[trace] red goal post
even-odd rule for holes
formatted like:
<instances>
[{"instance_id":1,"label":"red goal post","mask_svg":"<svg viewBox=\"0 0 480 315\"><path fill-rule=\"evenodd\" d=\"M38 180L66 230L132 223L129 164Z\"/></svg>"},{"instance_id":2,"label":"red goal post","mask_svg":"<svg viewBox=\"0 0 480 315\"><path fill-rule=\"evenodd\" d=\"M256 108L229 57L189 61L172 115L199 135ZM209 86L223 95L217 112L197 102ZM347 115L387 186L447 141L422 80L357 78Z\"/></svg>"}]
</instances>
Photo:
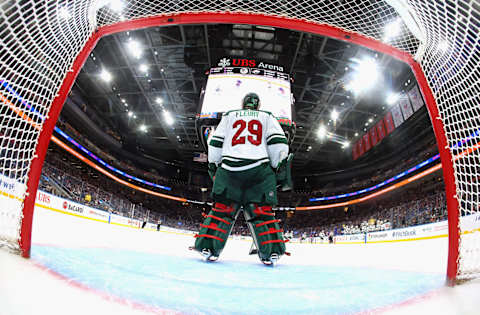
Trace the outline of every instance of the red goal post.
<instances>
[{"instance_id":1,"label":"red goal post","mask_svg":"<svg viewBox=\"0 0 480 315\"><path fill-rule=\"evenodd\" d=\"M160 0L138 1L105 0L49 1L11 1L0 3L0 86L2 105L0 112L0 179L9 186L0 185L0 243L29 258L33 212L37 188L48 144L63 104L81 68L100 38L113 33L155 26L222 23L263 25L317 34L355 43L392 56L408 64L415 75L428 108L440 153L443 168L449 218L449 259L447 277L449 283L480 275L480 232L477 228L460 224L461 218L470 215L478 215L479 199L480 162L477 136L480 129L478 96L480 92L479 6L471 1L434 1L412 0L406 2L398 0L372 1L259 1L255 0L235 1L230 0L212 1L205 0L171 1ZM386 42L384 28L393 21L400 21L402 33ZM456 159L455 145L466 139L460 148L469 152Z\"/></svg>"}]
</instances>

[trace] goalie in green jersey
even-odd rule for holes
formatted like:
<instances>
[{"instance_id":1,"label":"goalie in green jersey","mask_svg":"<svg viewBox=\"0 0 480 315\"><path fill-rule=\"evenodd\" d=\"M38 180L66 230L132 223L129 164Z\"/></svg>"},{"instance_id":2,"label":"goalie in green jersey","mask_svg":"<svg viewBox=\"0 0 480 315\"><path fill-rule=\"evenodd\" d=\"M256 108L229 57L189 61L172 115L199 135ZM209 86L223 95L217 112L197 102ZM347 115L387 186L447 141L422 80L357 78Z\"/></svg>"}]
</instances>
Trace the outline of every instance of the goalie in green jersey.
<instances>
[{"instance_id":1,"label":"goalie in green jersey","mask_svg":"<svg viewBox=\"0 0 480 315\"><path fill-rule=\"evenodd\" d=\"M217 259L222 251L239 213L243 210L246 221L252 235L256 249L250 253L257 253L262 262L269 265L274 264L285 252L285 243L288 241L283 239L283 231L279 226L280 220L275 219L275 215L272 211L272 206L277 203L277 184L276 171L279 170L284 179L286 167L289 163L287 139L278 121L271 113L259 110L260 98L254 93L249 93L244 97L242 109L230 111L225 114L217 128L211 136L208 142L209 173L214 181L212 192L214 203L211 211L207 214L199 232L196 236L194 249L202 253L206 260L212 261Z\"/></svg>"}]
</instances>

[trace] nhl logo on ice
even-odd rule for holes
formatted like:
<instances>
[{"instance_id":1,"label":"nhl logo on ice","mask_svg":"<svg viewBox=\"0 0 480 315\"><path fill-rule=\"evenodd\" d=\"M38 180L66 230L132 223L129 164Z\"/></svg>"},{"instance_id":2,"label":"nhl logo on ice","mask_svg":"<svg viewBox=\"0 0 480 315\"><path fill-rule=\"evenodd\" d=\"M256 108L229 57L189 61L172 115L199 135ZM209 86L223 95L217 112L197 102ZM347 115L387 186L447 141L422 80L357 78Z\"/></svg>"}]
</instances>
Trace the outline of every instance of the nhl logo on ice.
<instances>
[{"instance_id":1,"label":"nhl logo on ice","mask_svg":"<svg viewBox=\"0 0 480 315\"><path fill-rule=\"evenodd\" d=\"M63 204L63 208L66 209L67 209L67 205L68 205L66 201L64 201Z\"/></svg>"},{"instance_id":2,"label":"nhl logo on ice","mask_svg":"<svg viewBox=\"0 0 480 315\"><path fill-rule=\"evenodd\" d=\"M223 67L230 66L230 59L224 58L223 59L222 58L218 64L219 67Z\"/></svg>"}]
</instances>

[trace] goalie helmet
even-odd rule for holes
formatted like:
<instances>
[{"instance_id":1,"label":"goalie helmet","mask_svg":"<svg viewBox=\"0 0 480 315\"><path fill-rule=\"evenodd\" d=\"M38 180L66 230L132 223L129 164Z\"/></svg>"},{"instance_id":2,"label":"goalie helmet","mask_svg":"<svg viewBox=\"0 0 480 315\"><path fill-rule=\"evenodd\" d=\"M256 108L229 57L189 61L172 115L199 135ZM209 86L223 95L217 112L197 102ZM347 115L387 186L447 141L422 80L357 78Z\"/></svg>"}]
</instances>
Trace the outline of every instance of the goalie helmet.
<instances>
[{"instance_id":1,"label":"goalie helmet","mask_svg":"<svg viewBox=\"0 0 480 315\"><path fill-rule=\"evenodd\" d=\"M255 93L250 93L246 95L243 100L243 109L247 109L258 110L258 109L260 105L260 101L258 95Z\"/></svg>"}]
</instances>

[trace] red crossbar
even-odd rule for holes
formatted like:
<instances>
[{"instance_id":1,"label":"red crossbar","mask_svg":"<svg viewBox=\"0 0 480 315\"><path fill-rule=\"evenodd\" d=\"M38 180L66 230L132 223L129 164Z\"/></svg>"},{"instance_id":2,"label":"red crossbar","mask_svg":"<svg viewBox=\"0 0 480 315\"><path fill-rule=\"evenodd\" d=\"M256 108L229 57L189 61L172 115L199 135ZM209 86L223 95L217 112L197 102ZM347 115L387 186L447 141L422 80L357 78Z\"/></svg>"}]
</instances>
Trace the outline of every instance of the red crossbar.
<instances>
[{"instance_id":1,"label":"red crossbar","mask_svg":"<svg viewBox=\"0 0 480 315\"><path fill-rule=\"evenodd\" d=\"M202 235L197 234L196 236L195 234L195 238L198 238L203 237L215 239L223 242L225 241L221 238L213 235L204 234L200 234Z\"/></svg>"}]
</instances>

